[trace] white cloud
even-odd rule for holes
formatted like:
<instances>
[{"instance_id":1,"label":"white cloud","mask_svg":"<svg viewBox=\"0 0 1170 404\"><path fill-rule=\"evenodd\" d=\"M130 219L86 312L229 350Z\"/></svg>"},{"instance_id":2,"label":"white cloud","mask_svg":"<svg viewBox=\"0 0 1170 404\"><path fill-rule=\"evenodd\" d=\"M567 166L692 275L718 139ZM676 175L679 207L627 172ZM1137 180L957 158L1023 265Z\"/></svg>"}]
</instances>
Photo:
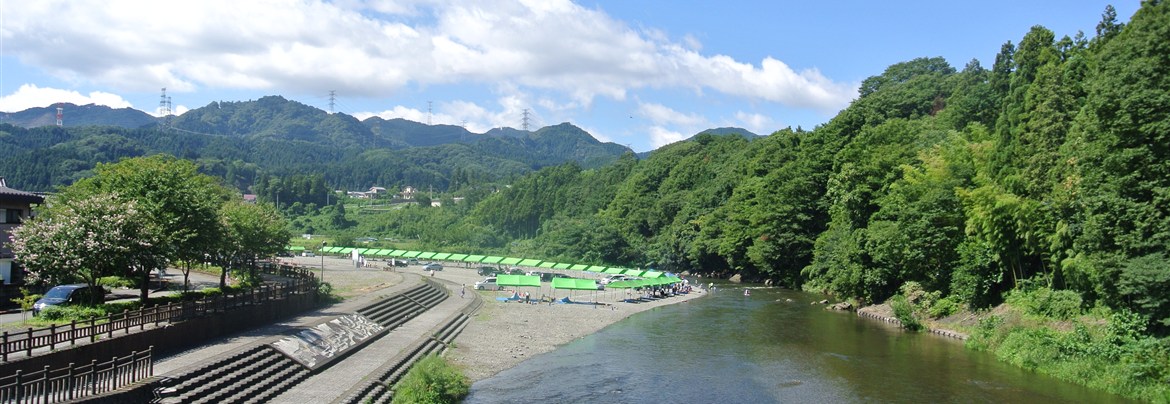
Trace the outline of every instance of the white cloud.
<instances>
[{"instance_id":1,"label":"white cloud","mask_svg":"<svg viewBox=\"0 0 1170 404\"><path fill-rule=\"evenodd\" d=\"M767 135L778 129L775 121L770 117L765 115L754 113L750 113L742 111L737 111L735 115L736 125L749 130L759 135Z\"/></svg>"},{"instance_id":2,"label":"white cloud","mask_svg":"<svg viewBox=\"0 0 1170 404\"><path fill-rule=\"evenodd\" d=\"M0 111L15 112L38 107L47 107L60 102L82 105L92 104L108 106L112 108L127 108L133 106L119 95L99 91L91 92L87 96L76 91L51 88L42 88L32 84L23 84L13 94L0 97Z\"/></svg>"},{"instance_id":3,"label":"white cloud","mask_svg":"<svg viewBox=\"0 0 1170 404\"><path fill-rule=\"evenodd\" d=\"M653 103L640 103L637 112L638 115L647 119L657 125L670 125L692 127L700 127L706 125L708 121L705 117L697 114L686 114L679 112L661 104Z\"/></svg>"},{"instance_id":4,"label":"white cloud","mask_svg":"<svg viewBox=\"0 0 1170 404\"><path fill-rule=\"evenodd\" d=\"M720 55L701 55L701 44L689 34L676 43L653 28L636 29L598 9L587 8L566 0L412 1L337 1L305 0L150 2L127 0L89 1L48 0L5 5L5 53L57 77L127 91L149 91L163 86L178 93L208 88L273 90L284 93L318 94L331 89L355 97L380 98L406 87L453 83L484 84L508 83L523 89L552 91L572 101L564 104L588 108L596 96L622 101L640 89L679 88L711 90L741 98L834 112L855 96L855 85L834 82L814 69L795 71L783 62L769 57L755 64Z\"/></svg>"},{"instance_id":5,"label":"white cloud","mask_svg":"<svg viewBox=\"0 0 1170 404\"><path fill-rule=\"evenodd\" d=\"M690 136L683 135L682 133L674 131L658 126L651 127L649 132L652 148L656 149L669 144L684 140Z\"/></svg>"}]
</instances>

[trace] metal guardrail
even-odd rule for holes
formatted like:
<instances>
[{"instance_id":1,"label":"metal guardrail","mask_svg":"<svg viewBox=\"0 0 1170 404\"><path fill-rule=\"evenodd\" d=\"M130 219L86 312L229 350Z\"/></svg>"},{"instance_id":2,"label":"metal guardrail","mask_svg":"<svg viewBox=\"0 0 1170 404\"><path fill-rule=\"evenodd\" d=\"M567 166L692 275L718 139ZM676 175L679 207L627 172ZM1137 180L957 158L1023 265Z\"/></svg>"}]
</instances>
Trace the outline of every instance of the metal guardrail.
<instances>
[{"instance_id":1,"label":"metal guardrail","mask_svg":"<svg viewBox=\"0 0 1170 404\"><path fill-rule=\"evenodd\" d=\"M0 403L49 403L69 401L112 391L151 376L153 372L152 347L144 351L135 351L124 357L115 357L105 363L94 360L89 364L78 366L71 363L65 367L51 370L48 365L42 370L26 373L18 371L13 375L0 378Z\"/></svg>"},{"instance_id":2,"label":"metal guardrail","mask_svg":"<svg viewBox=\"0 0 1170 404\"><path fill-rule=\"evenodd\" d=\"M274 265L275 268L260 268L275 271L279 274L293 279L289 282L264 285L234 294L227 294L196 300L178 302L110 315L103 318L95 317L83 322L74 321L67 325L53 325L49 327L13 333L6 331L0 334L0 361L8 362L10 356L22 354L25 358L32 356L37 349L53 350L63 346L72 346L82 342L92 342L102 338L112 338L117 334L123 335L131 333L132 329L144 330L147 325L158 326L164 323L168 324L248 305L254 305L284 299L291 295L317 291L317 283L308 270L284 265Z\"/></svg>"}]
</instances>

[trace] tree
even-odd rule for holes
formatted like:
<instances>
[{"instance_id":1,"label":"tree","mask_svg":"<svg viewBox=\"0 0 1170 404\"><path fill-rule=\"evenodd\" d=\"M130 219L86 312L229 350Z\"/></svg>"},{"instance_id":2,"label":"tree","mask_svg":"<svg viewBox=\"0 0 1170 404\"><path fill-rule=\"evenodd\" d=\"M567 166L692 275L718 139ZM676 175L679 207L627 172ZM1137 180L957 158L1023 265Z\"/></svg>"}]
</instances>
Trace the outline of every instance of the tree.
<instances>
[{"instance_id":1,"label":"tree","mask_svg":"<svg viewBox=\"0 0 1170 404\"><path fill-rule=\"evenodd\" d=\"M12 247L15 257L29 270L30 280L56 284L83 282L95 287L100 277L121 275L125 267L145 264L137 261L145 257L135 252L154 250L159 243L157 230L135 200L124 201L116 194L95 194L82 198L52 200L40 214L14 230Z\"/></svg>"},{"instance_id":2,"label":"tree","mask_svg":"<svg viewBox=\"0 0 1170 404\"><path fill-rule=\"evenodd\" d=\"M285 221L272 204L257 204L247 203L240 200L232 200L222 205L219 211L220 222L223 236L218 245L220 261L225 264L220 279L220 287L226 287L226 275L229 269L238 268L242 265L249 270L250 279L255 279L256 275L254 272L256 260L261 257L270 257L283 250L289 239Z\"/></svg>"},{"instance_id":3,"label":"tree","mask_svg":"<svg viewBox=\"0 0 1170 404\"><path fill-rule=\"evenodd\" d=\"M216 211L229 194L214 178L199 173L194 163L163 155L128 159L112 164L99 164L95 169L95 175L77 182L62 192L62 200L83 199L96 194L117 194L118 204L136 202L148 225L156 231L158 242L149 248L130 251L136 258L123 261L132 265L125 268L124 275L141 280L140 294L144 303L148 297L148 282L151 271L164 268L172 260L194 261L202 259L220 235Z\"/></svg>"}]
</instances>

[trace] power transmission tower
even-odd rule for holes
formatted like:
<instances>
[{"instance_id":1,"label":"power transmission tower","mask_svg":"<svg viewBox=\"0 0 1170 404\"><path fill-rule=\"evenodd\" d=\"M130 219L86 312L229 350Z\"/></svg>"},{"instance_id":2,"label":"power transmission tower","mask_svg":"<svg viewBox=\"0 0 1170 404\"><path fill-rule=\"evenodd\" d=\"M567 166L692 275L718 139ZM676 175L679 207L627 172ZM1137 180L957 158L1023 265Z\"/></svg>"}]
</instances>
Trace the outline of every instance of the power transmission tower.
<instances>
[{"instance_id":1,"label":"power transmission tower","mask_svg":"<svg viewBox=\"0 0 1170 404\"><path fill-rule=\"evenodd\" d=\"M329 95L329 110L331 114L335 112L335 101L336 99L335 94L335 90L330 90Z\"/></svg>"},{"instance_id":2,"label":"power transmission tower","mask_svg":"<svg viewBox=\"0 0 1170 404\"><path fill-rule=\"evenodd\" d=\"M432 125L432 101L428 101L427 118L427 126Z\"/></svg>"},{"instance_id":3,"label":"power transmission tower","mask_svg":"<svg viewBox=\"0 0 1170 404\"><path fill-rule=\"evenodd\" d=\"M525 132L529 130L530 118L530 113L529 109L525 108L523 111L522 124L522 128Z\"/></svg>"}]
</instances>

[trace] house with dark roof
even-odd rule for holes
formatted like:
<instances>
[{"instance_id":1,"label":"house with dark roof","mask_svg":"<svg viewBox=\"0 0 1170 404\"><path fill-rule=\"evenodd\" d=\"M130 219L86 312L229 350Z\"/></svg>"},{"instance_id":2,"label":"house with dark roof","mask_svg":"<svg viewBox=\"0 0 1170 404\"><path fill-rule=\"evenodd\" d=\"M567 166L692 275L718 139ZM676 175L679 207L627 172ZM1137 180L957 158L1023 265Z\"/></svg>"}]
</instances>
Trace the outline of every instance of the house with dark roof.
<instances>
[{"instance_id":1,"label":"house with dark roof","mask_svg":"<svg viewBox=\"0 0 1170 404\"><path fill-rule=\"evenodd\" d=\"M23 277L18 263L14 261L14 257L10 244L10 238L12 231L24 221L32 216L32 205L41 205L44 201L44 197L34 193L13 189L8 187L4 178L0 176L0 276L4 285L9 285L22 283Z\"/></svg>"}]
</instances>

